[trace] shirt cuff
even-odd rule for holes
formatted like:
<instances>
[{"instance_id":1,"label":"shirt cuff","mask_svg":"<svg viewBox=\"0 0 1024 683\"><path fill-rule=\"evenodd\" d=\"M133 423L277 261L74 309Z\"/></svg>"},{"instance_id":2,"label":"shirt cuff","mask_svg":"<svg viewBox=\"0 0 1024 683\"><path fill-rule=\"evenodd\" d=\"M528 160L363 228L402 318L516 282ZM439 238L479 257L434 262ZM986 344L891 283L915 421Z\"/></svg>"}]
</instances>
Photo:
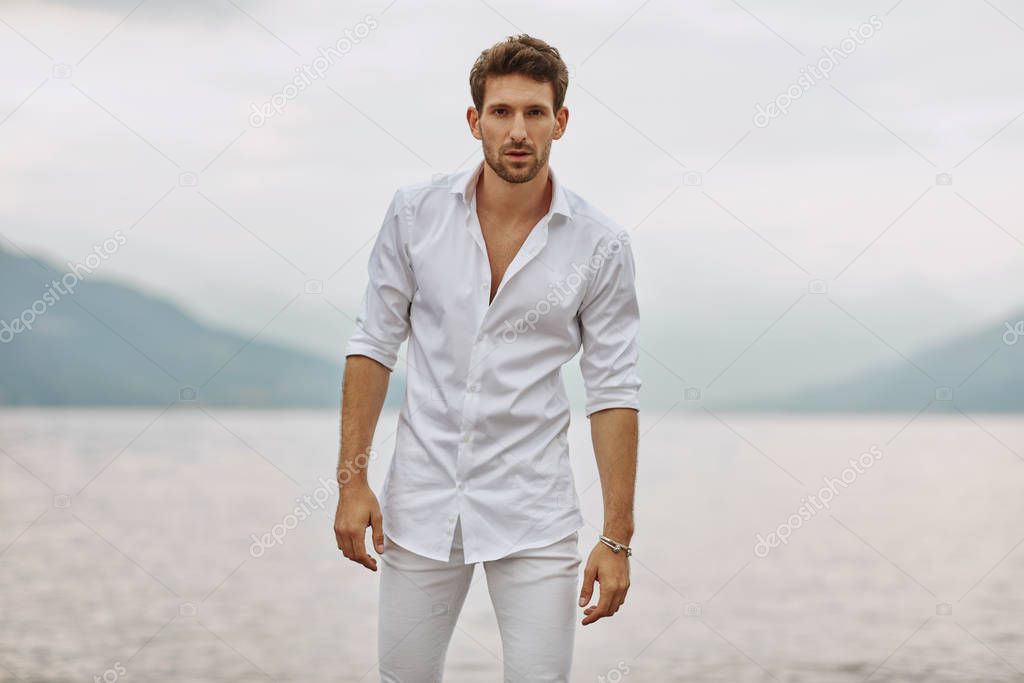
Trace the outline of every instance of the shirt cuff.
<instances>
[{"instance_id":1,"label":"shirt cuff","mask_svg":"<svg viewBox=\"0 0 1024 683\"><path fill-rule=\"evenodd\" d=\"M350 340L346 347L345 356L358 355L363 355L371 358L379 362L392 372L397 362L397 353L369 341L361 340Z\"/></svg>"},{"instance_id":2,"label":"shirt cuff","mask_svg":"<svg viewBox=\"0 0 1024 683\"><path fill-rule=\"evenodd\" d=\"M588 420L594 412L610 408L630 408L639 411L640 406L638 388L633 385L628 386L605 388L588 397L585 410Z\"/></svg>"}]
</instances>

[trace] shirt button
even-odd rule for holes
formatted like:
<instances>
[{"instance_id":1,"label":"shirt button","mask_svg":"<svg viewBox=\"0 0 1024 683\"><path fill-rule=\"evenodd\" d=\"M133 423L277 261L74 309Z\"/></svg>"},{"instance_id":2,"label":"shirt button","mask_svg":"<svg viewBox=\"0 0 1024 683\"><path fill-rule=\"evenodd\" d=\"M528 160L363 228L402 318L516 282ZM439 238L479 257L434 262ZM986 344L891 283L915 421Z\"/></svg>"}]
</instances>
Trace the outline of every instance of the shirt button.
<instances>
[{"instance_id":1,"label":"shirt button","mask_svg":"<svg viewBox=\"0 0 1024 683\"><path fill-rule=\"evenodd\" d=\"M457 485L457 489L460 490L464 490L465 487L463 482L458 482Z\"/></svg>"},{"instance_id":2,"label":"shirt button","mask_svg":"<svg viewBox=\"0 0 1024 683\"><path fill-rule=\"evenodd\" d=\"M480 289L483 290L487 290L489 286L489 283L485 282L482 282L480 285Z\"/></svg>"},{"instance_id":3,"label":"shirt button","mask_svg":"<svg viewBox=\"0 0 1024 683\"><path fill-rule=\"evenodd\" d=\"M472 392L479 392L481 387L480 383L474 383L469 386L469 390Z\"/></svg>"},{"instance_id":4,"label":"shirt button","mask_svg":"<svg viewBox=\"0 0 1024 683\"><path fill-rule=\"evenodd\" d=\"M479 342L483 342L486 337L486 335L481 333L476 337L476 341Z\"/></svg>"}]
</instances>

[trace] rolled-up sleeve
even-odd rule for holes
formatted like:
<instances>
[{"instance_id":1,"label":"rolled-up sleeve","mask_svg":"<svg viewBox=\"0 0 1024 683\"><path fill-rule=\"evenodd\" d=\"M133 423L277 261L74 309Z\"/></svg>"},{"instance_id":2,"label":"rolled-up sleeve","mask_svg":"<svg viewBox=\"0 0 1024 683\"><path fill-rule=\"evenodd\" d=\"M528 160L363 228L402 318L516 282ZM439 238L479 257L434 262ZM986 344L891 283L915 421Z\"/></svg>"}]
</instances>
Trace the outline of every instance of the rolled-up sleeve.
<instances>
[{"instance_id":1,"label":"rolled-up sleeve","mask_svg":"<svg viewBox=\"0 0 1024 683\"><path fill-rule=\"evenodd\" d=\"M602 242L591 259L591 264L597 264L584 295L579 312L582 346L580 365L586 393L586 417L604 408L625 407L639 410L639 393L642 383L637 373L638 352L639 310L635 283L636 268L627 233L621 232L614 237Z\"/></svg>"},{"instance_id":2,"label":"rolled-up sleeve","mask_svg":"<svg viewBox=\"0 0 1024 683\"><path fill-rule=\"evenodd\" d=\"M397 361L399 348L410 332L410 306L415 290L415 281L404 236L400 194L396 192L392 199L370 254L368 268L369 279L356 321L355 329L346 346L345 356L364 355L374 359L393 371Z\"/></svg>"}]
</instances>

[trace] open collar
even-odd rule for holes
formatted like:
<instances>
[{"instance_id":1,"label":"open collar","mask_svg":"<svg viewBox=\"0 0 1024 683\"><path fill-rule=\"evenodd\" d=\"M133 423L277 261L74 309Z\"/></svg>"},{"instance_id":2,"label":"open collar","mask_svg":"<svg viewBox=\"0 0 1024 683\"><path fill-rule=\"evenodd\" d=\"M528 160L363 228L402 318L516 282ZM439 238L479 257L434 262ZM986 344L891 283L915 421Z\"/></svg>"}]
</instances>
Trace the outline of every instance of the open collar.
<instances>
[{"instance_id":1,"label":"open collar","mask_svg":"<svg viewBox=\"0 0 1024 683\"><path fill-rule=\"evenodd\" d=\"M449 190L451 194L459 196L468 208L475 206L475 194L477 183L485 163L482 159L475 167L449 176ZM552 184L552 197L548 215L560 214L571 220L573 216L566 192L554 170L549 165L548 169Z\"/></svg>"}]
</instances>

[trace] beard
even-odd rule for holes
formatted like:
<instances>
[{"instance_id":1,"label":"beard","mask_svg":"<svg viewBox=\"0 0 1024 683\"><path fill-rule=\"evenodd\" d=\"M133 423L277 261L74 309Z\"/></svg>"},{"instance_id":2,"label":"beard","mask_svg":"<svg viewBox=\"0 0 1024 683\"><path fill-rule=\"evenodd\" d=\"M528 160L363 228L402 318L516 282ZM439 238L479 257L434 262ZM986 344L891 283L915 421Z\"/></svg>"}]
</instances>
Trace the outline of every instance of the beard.
<instances>
[{"instance_id":1,"label":"beard","mask_svg":"<svg viewBox=\"0 0 1024 683\"><path fill-rule=\"evenodd\" d=\"M527 147L510 147L503 149L495 149L490 147L484 138L483 143L484 159L488 166L501 178L507 182L516 184L528 182L535 178L548 161L552 142L549 138L546 142L543 149L538 152ZM528 152L533 151L533 155L521 162L513 162L504 153L508 151L520 149Z\"/></svg>"}]
</instances>

